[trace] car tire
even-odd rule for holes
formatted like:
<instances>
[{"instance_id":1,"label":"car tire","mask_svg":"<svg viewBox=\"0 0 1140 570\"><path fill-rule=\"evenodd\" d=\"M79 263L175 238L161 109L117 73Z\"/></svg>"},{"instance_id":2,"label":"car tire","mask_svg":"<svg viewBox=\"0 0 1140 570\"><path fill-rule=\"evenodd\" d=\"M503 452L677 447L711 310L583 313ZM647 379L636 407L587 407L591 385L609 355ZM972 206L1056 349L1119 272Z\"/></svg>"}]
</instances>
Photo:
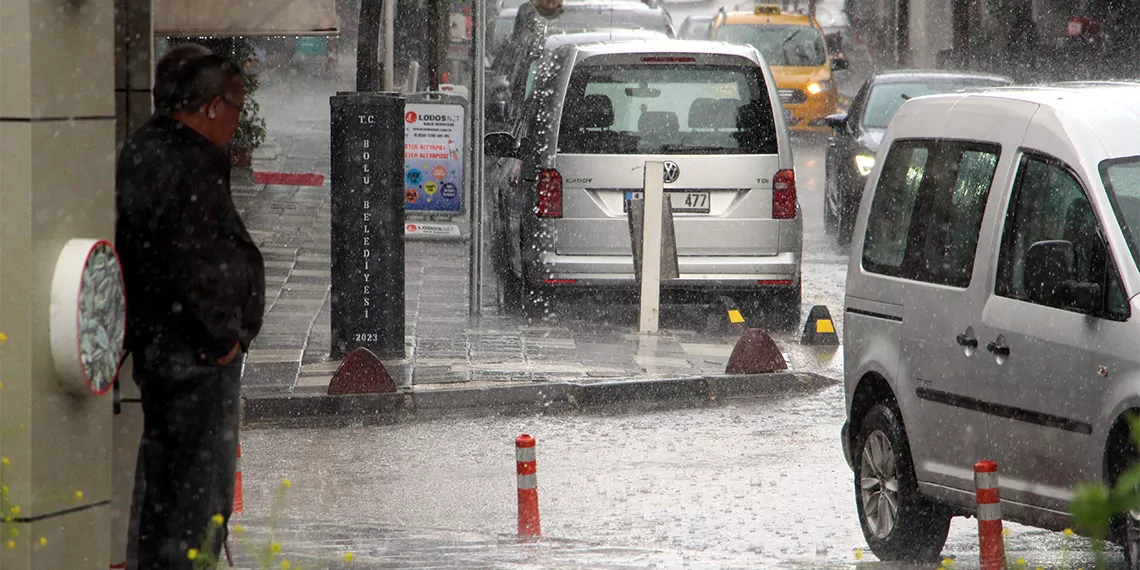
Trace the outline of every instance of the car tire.
<instances>
[{"instance_id":1,"label":"car tire","mask_svg":"<svg viewBox=\"0 0 1140 570\"><path fill-rule=\"evenodd\" d=\"M859 521L866 541L873 553L883 561L929 562L937 561L946 541L952 515L947 507L931 502L920 494L905 431L897 410L885 404L876 404L862 419L853 454L854 488Z\"/></svg>"},{"instance_id":2,"label":"car tire","mask_svg":"<svg viewBox=\"0 0 1140 570\"><path fill-rule=\"evenodd\" d=\"M1111 536L1122 547L1125 558L1125 568L1132 570L1140 570L1140 512L1133 511L1128 514L1115 517L1111 522ZM1109 456L1114 458L1108 484L1114 487L1118 479L1133 465L1140 460L1140 451L1128 436L1124 436L1113 446L1117 446Z\"/></svg>"},{"instance_id":3,"label":"car tire","mask_svg":"<svg viewBox=\"0 0 1140 570\"><path fill-rule=\"evenodd\" d=\"M851 205L840 195L838 201L840 205L840 210L836 215L836 243L842 247L848 247L851 243L853 235L856 212L852 211Z\"/></svg>"},{"instance_id":4,"label":"car tire","mask_svg":"<svg viewBox=\"0 0 1140 570\"><path fill-rule=\"evenodd\" d=\"M838 228L838 222L837 217L830 204L830 201L825 195L824 200L824 227L825 235L836 235Z\"/></svg>"}]
</instances>

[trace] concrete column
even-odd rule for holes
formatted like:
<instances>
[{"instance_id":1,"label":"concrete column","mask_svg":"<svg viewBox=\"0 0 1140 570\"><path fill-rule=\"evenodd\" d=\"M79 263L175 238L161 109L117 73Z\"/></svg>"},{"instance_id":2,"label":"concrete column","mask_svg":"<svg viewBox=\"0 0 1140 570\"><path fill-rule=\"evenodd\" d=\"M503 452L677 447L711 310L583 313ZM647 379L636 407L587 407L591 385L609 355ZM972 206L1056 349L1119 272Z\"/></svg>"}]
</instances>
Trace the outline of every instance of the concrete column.
<instances>
[{"instance_id":1,"label":"concrete column","mask_svg":"<svg viewBox=\"0 0 1140 570\"><path fill-rule=\"evenodd\" d=\"M126 138L144 124L152 113L153 55L154 42L152 0L114 0L115 36L115 95L117 122L116 148L120 148ZM120 413L113 418L112 500L109 533L111 566L125 564L128 526L138 448L143 426L143 416L139 391L131 375L131 368L129 360L120 374Z\"/></svg>"},{"instance_id":2,"label":"concrete column","mask_svg":"<svg viewBox=\"0 0 1140 570\"><path fill-rule=\"evenodd\" d=\"M910 0L909 7L910 32L909 37L909 65L920 68L935 67L938 52L953 47L953 19L951 2L944 0Z\"/></svg>"},{"instance_id":3,"label":"concrete column","mask_svg":"<svg viewBox=\"0 0 1140 570\"><path fill-rule=\"evenodd\" d=\"M0 474L6 521L0 523L0 566L5 570L106 569L109 556L107 533L111 494L112 405L110 396L73 396L62 389L54 372L49 335L49 303L56 260L66 242L74 238L113 238L114 217L114 161L115 141L113 0L3 0L0 4L0 245L0 394Z\"/></svg>"}]
</instances>

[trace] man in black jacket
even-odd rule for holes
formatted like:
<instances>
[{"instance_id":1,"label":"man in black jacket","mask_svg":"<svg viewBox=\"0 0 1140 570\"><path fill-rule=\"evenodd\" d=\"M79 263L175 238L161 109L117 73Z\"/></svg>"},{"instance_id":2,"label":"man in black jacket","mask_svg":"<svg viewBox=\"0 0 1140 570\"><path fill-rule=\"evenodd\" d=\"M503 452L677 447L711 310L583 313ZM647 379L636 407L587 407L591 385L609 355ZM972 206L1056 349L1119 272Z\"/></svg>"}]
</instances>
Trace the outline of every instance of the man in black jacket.
<instances>
[{"instance_id":1,"label":"man in black jacket","mask_svg":"<svg viewBox=\"0 0 1140 570\"><path fill-rule=\"evenodd\" d=\"M264 308L264 269L261 254L242 223L230 196L230 166L227 148L236 129L244 96L240 69L220 56L206 55L183 62L169 103L169 113L157 113L127 141L120 155L117 174L117 246L124 269L128 306L127 345L134 358L134 372L142 394L145 428L139 453L144 475L135 551L127 554L142 569L180 570L194 567L189 553L216 561L232 508L242 353L260 330Z\"/></svg>"}]
</instances>

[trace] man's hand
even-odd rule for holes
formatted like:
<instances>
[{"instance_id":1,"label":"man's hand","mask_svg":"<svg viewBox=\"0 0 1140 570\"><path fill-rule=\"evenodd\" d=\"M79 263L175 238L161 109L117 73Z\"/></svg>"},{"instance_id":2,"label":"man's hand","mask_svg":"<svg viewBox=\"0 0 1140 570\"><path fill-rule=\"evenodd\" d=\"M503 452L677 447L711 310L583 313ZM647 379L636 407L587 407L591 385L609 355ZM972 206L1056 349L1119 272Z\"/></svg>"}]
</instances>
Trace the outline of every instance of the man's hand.
<instances>
[{"instance_id":1,"label":"man's hand","mask_svg":"<svg viewBox=\"0 0 1140 570\"><path fill-rule=\"evenodd\" d=\"M233 349L225 356L221 358L217 361L219 365L223 366L227 366L235 359L239 352L241 347L239 343L235 343Z\"/></svg>"}]
</instances>

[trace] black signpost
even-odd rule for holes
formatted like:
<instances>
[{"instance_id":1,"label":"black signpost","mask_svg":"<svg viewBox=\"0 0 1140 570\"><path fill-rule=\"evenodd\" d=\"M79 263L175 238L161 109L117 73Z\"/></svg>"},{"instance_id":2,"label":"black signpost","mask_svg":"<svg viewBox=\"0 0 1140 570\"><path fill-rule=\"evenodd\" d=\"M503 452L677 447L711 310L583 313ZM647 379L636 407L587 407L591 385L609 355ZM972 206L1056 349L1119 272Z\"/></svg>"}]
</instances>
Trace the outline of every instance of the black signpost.
<instances>
[{"instance_id":1,"label":"black signpost","mask_svg":"<svg viewBox=\"0 0 1140 570\"><path fill-rule=\"evenodd\" d=\"M355 348L365 347L382 359L401 359L405 357L405 333L404 198L403 187L405 99L395 93L339 93L331 98L331 220L331 358L342 358Z\"/></svg>"}]
</instances>

